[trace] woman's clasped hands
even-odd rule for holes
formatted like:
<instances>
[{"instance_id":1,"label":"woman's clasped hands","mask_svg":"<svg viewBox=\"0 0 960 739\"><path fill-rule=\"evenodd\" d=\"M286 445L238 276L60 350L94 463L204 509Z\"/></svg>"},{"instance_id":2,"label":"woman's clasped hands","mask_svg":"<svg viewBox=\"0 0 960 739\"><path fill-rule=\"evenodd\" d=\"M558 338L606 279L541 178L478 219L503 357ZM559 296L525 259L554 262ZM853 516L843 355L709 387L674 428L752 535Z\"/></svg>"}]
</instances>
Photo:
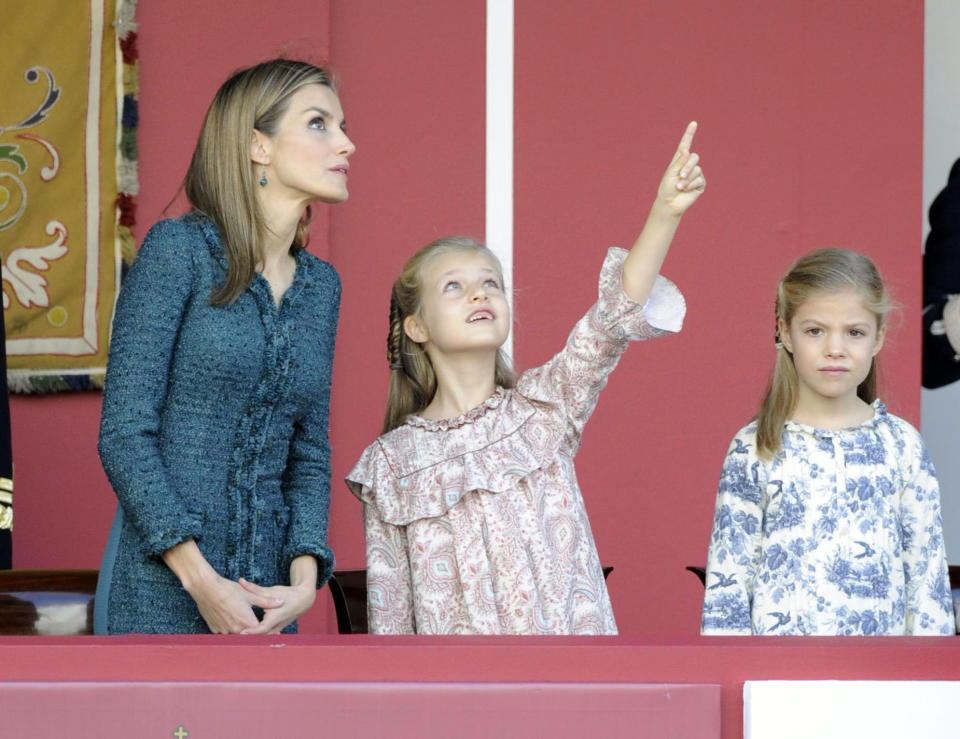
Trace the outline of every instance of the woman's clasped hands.
<instances>
[{"instance_id":1,"label":"woman's clasped hands","mask_svg":"<svg viewBox=\"0 0 960 739\"><path fill-rule=\"evenodd\" d=\"M213 634L277 634L311 607L316 599L317 566L315 557L307 555L295 557L290 566L291 585L261 586L240 578L237 582L221 576L202 556L195 542L190 540L172 548L165 553L165 561L180 578L184 587L197 604L198 610ZM259 620L253 608L261 608L264 616Z\"/></svg>"}]
</instances>

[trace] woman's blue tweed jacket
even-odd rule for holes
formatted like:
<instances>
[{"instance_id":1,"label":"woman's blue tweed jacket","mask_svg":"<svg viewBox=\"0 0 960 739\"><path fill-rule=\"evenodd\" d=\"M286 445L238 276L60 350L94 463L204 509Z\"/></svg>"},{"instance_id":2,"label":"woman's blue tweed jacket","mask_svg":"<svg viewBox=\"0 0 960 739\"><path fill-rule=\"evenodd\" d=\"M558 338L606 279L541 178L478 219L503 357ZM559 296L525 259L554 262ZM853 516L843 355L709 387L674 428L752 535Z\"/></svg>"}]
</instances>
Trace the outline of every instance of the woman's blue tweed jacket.
<instances>
[{"instance_id":1,"label":"woman's blue tweed jacket","mask_svg":"<svg viewBox=\"0 0 960 739\"><path fill-rule=\"evenodd\" d=\"M318 558L320 585L328 579L335 559L327 544L330 471L328 433L329 394L340 293L339 278L331 265L303 251L297 252L295 279L277 308L266 280L260 274L231 306L211 307L211 290L224 280L227 262L217 229L209 219L196 213L156 224L147 235L121 290L113 326L98 447L103 466L121 504L104 558L96 606L97 631L157 633L209 632L196 606L160 557L167 548L193 537L216 572L231 580L241 577L263 585L288 584L291 558L310 553Z\"/></svg>"}]
</instances>

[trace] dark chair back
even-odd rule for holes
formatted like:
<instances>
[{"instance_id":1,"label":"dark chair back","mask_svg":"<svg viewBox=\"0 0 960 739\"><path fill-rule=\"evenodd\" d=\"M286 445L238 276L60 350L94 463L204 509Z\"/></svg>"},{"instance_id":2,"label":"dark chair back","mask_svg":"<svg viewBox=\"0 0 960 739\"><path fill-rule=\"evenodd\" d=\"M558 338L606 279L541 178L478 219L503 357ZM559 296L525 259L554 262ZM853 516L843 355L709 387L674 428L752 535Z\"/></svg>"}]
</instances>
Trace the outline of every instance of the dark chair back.
<instances>
[{"instance_id":1,"label":"dark chair back","mask_svg":"<svg viewBox=\"0 0 960 739\"><path fill-rule=\"evenodd\" d=\"M701 585L705 585L705 580L706 574L705 567L697 566L688 566L684 568L690 572L697 576L700 581Z\"/></svg>"},{"instance_id":2,"label":"dark chair back","mask_svg":"<svg viewBox=\"0 0 960 739\"><path fill-rule=\"evenodd\" d=\"M0 635L81 635L93 633L93 610L98 570L0 570Z\"/></svg>"},{"instance_id":3,"label":"dark chair back","mask_svg":"<svg viewBox=\"0 0 960 739\"><path fill-rule=\"evenodd\" d=\"M368 629L367 616L367 596L366 569L357 570L343 570L335 571L329 580L328 585L335 607L338 629L338 633L343 634L367 633Z\"/></svg>"},{"instance_id":4,"label":"dark chair back","mask_svg":"<svg viewBox=\"0 0 960 739\"><path fill-rule=\"evenodd\" d=\"M954 608L954 614L956 629L956 633L960 634L960 566L956 565L949 565L948 570Z\"/></svg>"}]
</instances>

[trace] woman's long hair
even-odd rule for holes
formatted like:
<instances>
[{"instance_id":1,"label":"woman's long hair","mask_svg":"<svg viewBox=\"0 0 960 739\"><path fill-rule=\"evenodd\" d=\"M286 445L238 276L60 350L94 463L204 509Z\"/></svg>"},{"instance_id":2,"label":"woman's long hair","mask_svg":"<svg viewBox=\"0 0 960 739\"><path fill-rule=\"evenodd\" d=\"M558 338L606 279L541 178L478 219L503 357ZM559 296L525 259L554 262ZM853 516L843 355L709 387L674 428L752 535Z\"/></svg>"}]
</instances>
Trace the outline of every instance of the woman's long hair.
<instances>
[{"instance_id":1,"label":"woman's long hair","mask_svg":"<svg viewBox=\"0 0 960 739\"><path fill-rule=\"evenodd\" d=\"M436 376L430 359L422 345L409 338L403 328L406 317L420 315L422 299L422 286L424 270L433 259L451 252L483 253L495 267L499 282L503 285L502 267L493 252L479 242L460 236L451 236L436 240L417 251L407 262L392 288L390 308L390 325L387 341L387 357L391 370L391 376L386 410L382 433L386 433L402 424L406 416L418 413L427 407L433 399L437 388ZM511 365L502 349L498 349L495 364L495 384L509 389L515 386L516 378Z\"/></svg>"},{"instance_id":2,"label":"woman's long hair","mask_svg":"<svg viewBox=\"0 0 960 739\"><path fill-rule=\"evenodd\" d=\"M866 256L846 249L826 248L808 253L793 264L779 284L775 308L776 325L789 326L800 305L819 293L855 288L862 297L864 307L876 316L878 331L883 328L891 305L881 277L872 261ZM775 335L777 356L773 373L756 417L758 423L757 436L758 455L763 459L771 459L780 449L783 425L794 411L798 402L799 383L793 357L783 344L778 331ZM867 378L857 387L857 396L869 404L877 398L877 358L873 357Z\"/></svg>"},{"instance_id":3,"label":"woman's long hair","mask_svg":"<svg viewBox=\"0 0 960 739\"><path fill-rule=\"evenodd\" d=\"M254 130L273 137L294 93L306 85L320 84L334 89L333 78L328 70L303 61L275 59L235 72L218 90L208 110L184 182L184 190L192 207L212 219L222 236L229 268L225 282L212 292L211 303L215 305L229 305L250 285L261 257L261 245L266 234L266 223L255 193L256 183L250 153ZM292 247L295 252L305 246L311 213L308 207L297 229Z\"/></svg>"}]
</instances>

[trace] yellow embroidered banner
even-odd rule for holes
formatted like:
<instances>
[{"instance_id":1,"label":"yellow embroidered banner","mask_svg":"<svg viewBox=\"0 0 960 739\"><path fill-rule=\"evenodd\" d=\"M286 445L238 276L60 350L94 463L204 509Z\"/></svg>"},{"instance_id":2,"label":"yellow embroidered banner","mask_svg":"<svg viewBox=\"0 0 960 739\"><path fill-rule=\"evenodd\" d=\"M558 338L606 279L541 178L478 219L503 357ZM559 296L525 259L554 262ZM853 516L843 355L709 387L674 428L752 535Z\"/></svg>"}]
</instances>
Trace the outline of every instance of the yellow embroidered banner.
<instances>
[{"instance_id":1,"label":"yellow embroidered banner","mask_svg":"<svg viewBox=\"0 0 960 739\"><path fill-rule=\"evenodd\" d=\"M109 341L110 322L122 272L124 252L131 253L132 196L136 194L135 99L136 69L133 3L122 0L32 0L28 3L5 3L0 14L5 30L4 63L0 73L0 238L8 376L11 391L34 392L102 386Z\"/></svg>"}]
</instances>

